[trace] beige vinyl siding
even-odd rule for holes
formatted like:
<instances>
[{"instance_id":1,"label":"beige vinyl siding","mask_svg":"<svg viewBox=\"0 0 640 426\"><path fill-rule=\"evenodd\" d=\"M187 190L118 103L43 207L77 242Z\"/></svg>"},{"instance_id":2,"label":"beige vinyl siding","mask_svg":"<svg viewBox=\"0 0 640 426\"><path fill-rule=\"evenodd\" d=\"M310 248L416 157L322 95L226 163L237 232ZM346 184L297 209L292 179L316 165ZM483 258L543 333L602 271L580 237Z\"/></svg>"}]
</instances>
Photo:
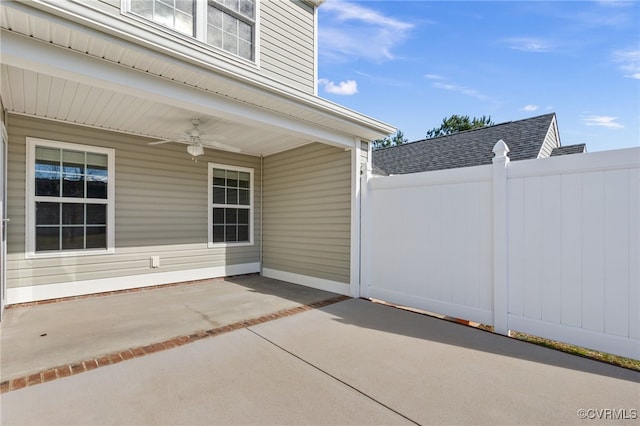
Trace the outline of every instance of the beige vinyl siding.
<instances>
[{"instance_id":1,"label":"beige vinyl siding","mask_svg":"<svg viewBox=\"0 0 640 426\"><path fill-rule=\"evenodd\" d=\"M346 283L350 280L350 228L351 178L350 151L315 143L264 158L264 224L263 267L276 270Z\"/></svg>"},{"instance_id":2,"label":"beige vinyl siding","mask_svg":"<svg viewBox=\"0 0 640 426\"><path fill-rule=\"evenodd\" d=\"M147 145L148 139L55 122L10 115L8 122L9 143L8 188L10 225L8 233L7 287L15 287L174 271L259 262L260 232L260 158L206 149L204 155L199 157L196 164L186 152L186 145L172 143L155 146ZM110 254L39 258L25 258L25 140L27 136L115 149L115 254ZM208 231L207 214L208 162L212 162L254 168L254 245L243 247L207 248ZM151 255L160 256L160 268L150 269Z\"/></svg>"},{"instance_id":3,"label":"beige vinyl siding","mask_svg":"<svg viewBox=\"0 0 640 426\"><path fill-rule=\"evenodd\" d=\"M259 35L260 39L259 50L261 72L266 76L291 85L307 93L314 93L315 86L314 23L314 8L308 4L300 1L286 0L263 0L260 4L260 20Z\"/></svg>"}]
</instances>

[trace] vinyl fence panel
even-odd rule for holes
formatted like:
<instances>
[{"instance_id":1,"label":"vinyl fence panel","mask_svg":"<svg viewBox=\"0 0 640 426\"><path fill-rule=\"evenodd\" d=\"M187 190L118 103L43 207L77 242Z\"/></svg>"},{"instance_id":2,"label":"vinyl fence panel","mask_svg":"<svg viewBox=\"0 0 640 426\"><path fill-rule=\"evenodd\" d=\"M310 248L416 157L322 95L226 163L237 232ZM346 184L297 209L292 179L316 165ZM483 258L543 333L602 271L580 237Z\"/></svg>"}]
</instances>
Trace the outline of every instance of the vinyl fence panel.
<instances>
[{"instance_id":1,"label":"vinyl fence panel","mask_svg":"<svg viewBox=\"0 0 640 426\"><path fill-rule=\"evenodd\" d=\"M364 293L372 297L437 313L496 326L498 332L507 323L506 328L634 358L640 360L640 148L511 162L506 159L493 165L368 179L367 204L362 208L371 246L363 265L370 267ZM506 271L506 287L500 283L501 271ZM497 220L502 208L507 220ZM506 299L507 310L497 306Z\"/></svg>"}]
</instances>

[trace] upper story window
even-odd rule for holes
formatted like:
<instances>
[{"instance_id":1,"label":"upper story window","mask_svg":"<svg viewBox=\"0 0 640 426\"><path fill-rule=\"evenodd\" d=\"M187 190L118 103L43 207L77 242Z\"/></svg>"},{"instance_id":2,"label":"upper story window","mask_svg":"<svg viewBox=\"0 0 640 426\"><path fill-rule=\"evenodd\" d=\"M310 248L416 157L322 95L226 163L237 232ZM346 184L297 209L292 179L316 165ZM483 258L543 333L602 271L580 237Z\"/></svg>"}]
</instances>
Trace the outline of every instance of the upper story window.
<instances>
[{"instance_id":1,"label":"upper story window","mask_svg":"<svg viewBox=\"0 0 640 426\"><path fill-rule=\"evenodd\" d=\"M144 18L211 45L248 60L254 60L255 54L255 0L129 0L129 11Z\"/></svg>"}]
</instances>

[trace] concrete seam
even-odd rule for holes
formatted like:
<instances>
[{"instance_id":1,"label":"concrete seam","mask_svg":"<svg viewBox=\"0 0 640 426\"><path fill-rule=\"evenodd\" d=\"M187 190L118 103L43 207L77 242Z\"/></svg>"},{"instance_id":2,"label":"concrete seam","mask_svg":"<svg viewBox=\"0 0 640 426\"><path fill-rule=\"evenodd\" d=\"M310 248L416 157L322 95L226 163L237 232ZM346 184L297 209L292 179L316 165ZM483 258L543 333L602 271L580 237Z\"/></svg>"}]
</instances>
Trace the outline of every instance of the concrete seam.
<instances>
[{"instance_id":1,"label":"concrete seam","mask_svg":"<svg viewBox=\"0 0 640 426\"><path fill-rule=\"evenodd\" d=\"M246 330L286 353L325 375L351 389L375 403L398 415L416 425L420 425L421 424L407 416L375 398L336 376L290 351L281 346L252 329L247 326Z\"/></svg>"}]
</instances>

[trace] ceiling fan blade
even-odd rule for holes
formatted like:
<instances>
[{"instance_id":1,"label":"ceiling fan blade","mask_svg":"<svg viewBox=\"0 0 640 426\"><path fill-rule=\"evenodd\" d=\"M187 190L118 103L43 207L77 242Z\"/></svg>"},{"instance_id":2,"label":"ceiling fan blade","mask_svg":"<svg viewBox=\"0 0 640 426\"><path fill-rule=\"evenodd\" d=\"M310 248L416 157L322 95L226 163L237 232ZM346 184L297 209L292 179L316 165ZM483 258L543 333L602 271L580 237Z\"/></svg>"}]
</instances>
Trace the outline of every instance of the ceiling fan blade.
<instances>
[{"instance_id":1,"label":"ceiling fan blade","mask_svg":"<svg viewBox=\"0 0 640 426\"><path fill-rule=\"evenodd\" d=\"M199 136L199 139L205 142L209 141L214 142L222 141L226 139L226 137L222 135L214 134L203 134Z\"/></svg>"},{"instance_id":2,"label":"ceiling fan blade","mask_svg":"<svg viewBox=\"0 0 640 426\"><path fill-rule=\"evenodd\" d=\"M214 141L208 141L204 143L205 146L212 147L227 151L236 153L240 153L241 149L234 146L228 145L220 142Z\"/></svg>"},{"instance_id":3,"label":"ceiling fan blade","mask_svg":"<svg viewBox=\"0 0 640 426\"><path fill-rule=\"evenodd\" d=\"M149 144L147 145L158 145L167 143L176 142L175 140L165 139L167 140L161 140L147 143Z\"/></svg>"}]
</instances>

